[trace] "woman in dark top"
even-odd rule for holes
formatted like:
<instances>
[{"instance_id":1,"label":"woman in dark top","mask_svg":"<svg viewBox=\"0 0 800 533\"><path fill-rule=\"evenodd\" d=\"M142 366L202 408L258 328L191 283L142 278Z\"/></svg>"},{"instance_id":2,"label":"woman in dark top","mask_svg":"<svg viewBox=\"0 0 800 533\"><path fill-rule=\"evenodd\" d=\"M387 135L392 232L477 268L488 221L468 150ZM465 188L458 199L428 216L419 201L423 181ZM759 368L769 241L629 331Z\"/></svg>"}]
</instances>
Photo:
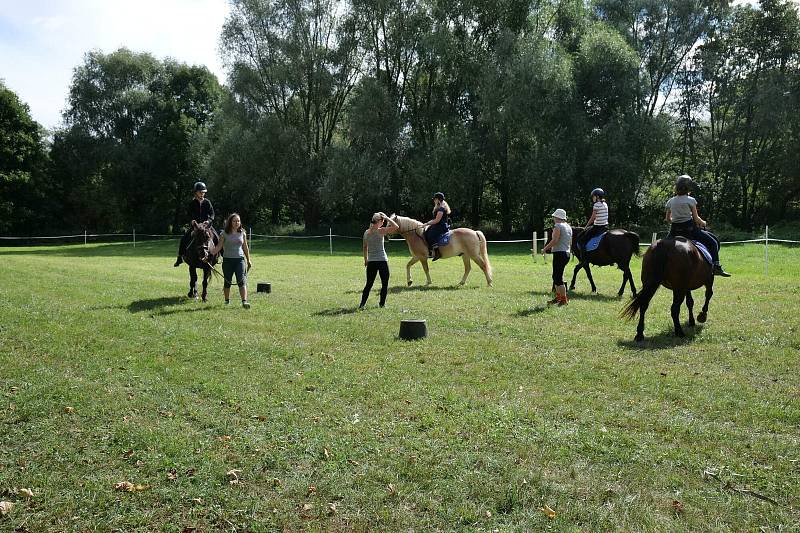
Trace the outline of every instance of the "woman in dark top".
<instances>
[{"instance_id":1,"label":"woman in dark top","mask_svg":"<svg viewBox=\"0 0 800 533\"><path fill-rule=\"evenodd\" d=\"M207 189L205 183L201 182L195 182L193 189L194 198L189 203L187 207L187 214L191 228L191 221L196 221L199 225L207 221L211 229L216 235L216 232L213 227L214 209L211 203L205 196ZM173 267L178 267L183 261L183 256L191 239L191 231L187 230L182 237L179 246L178 255Z\"/></svg>"},{"instance_id":2,"label":"woman in dark top","mask_svg":"<svg viewBox=\"0 0 800 533\"><path fill-rule=\"evenodd\" d=\"M429 257L433 257L434 262L440 257L437 243L442 236L450 230L447 220L451 213L451 209L445 200L445 195L441 192L436 192L433 197L433 216L435 217L423 225L428 227L425 232L425 237L429 250Z\"/></svg>"}]
</instances>

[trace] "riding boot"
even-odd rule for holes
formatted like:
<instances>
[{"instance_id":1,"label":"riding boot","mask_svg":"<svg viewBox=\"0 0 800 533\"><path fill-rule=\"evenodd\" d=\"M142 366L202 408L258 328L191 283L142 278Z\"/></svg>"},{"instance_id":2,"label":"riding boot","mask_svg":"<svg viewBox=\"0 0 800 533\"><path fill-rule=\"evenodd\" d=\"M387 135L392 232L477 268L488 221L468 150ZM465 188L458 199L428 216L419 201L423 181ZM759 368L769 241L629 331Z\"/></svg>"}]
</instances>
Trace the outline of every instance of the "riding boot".
<instances>
[{"instance_id":1,"label":"riding boot","mask_svg":"<svg viewBox=\"0 0 800 533\"><path fill-rule=\"evenodd\" d=\"M435 261L441 258L441 253L438 247L434 247L433 252L433 261Z\"/></svg>"},{"instance_id":2,"label":"riding boot","mask_svg":"<svg viewBox=\"0 0 800 533\"><path fill-rule=\"evenodd\" d=\"M173 266L176 267L180 266L183 262L183 259L181 255L178 255L176 260Z\"/></svg>"},{"instance_id":3,"label":"riding boot","mask_svg":"<svg viewBox=\"0 0 800 533\"><path fill-rule=\"evenodd\" d=\"M713 268L713 272L714 276L727 277L731 277L731 274L725 271L721 265L722 264L716 263Z\"/></svg>"}]
</instances>

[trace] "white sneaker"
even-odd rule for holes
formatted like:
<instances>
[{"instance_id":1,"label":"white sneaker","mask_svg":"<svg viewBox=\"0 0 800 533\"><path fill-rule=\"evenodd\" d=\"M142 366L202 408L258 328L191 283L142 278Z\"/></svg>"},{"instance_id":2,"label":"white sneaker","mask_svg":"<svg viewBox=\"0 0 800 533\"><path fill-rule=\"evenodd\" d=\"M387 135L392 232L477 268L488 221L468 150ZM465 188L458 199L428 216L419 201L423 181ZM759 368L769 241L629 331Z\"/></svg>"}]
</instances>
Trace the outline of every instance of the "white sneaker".
<instances>
[{"instance_id":1,"label":"white sneaker","mask_svg":"<svg viewBox=\"0 0 800 533\"><path fill-rule=\"evenodd\" d=\"M224 305L230 305L230 300L225 300L224 303Z\"/></svg>"},{"instance_id":2,"label":"white sneaker","mask_svg":"<svg viewBox=\"0 0 800 533\"><path fill-rule=\"evenodd\" d=\"M250 304L247 300L243 300L242 303L243 308L248 309L252 306Z\"/></svg>"}]
</instances>

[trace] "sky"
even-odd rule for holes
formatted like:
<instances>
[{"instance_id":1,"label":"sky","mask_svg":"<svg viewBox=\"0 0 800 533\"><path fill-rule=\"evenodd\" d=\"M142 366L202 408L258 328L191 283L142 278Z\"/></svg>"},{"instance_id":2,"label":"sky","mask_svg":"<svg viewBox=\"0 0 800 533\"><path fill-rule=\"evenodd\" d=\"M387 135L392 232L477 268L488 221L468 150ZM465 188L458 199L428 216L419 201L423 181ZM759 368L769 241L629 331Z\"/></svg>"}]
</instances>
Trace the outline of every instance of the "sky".
<instances>
[{"instance_id":1,"label":"sky","mask_svg":"<svg viewBox=\"0 0 800 533\"><path fill-rule=\"evenodd\" d=\"M148 52L160 59L171 57L184 63L205 65L224 83L225 76L218 50L220 33L230 8L226 0L0 0L0 79L29 106L32 117L44 127L53 128L60 124L74 68L81 64L87 51L94 50L110 53L123 46L138 52Z\"/></svg>"}]
</instances>

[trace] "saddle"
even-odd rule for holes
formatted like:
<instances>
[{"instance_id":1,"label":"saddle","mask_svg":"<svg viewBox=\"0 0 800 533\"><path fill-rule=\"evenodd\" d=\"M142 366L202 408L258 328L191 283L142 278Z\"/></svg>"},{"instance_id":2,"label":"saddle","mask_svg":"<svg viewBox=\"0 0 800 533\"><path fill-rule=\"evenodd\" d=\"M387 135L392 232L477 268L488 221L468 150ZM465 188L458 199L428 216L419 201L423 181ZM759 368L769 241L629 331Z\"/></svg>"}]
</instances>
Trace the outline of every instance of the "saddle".
<instances>
[{"instance_id":1,"label":"saddle","mask_svg":"<svg viewBox=\"0 0 800 533\"><path fill-rule=\"evenodd\" d=\"M590 239L586 244L585 251L590 252L596 250L599 246L602 240L608 232L606 231Z\"/></svg>"},{"instance_id":2,"label":"saddle","mask_svg":"<svg viewBox=\"0 0 800 533\"><path fill-rule=\"evenodd\" d=\"M448 245L450 241L451 237L451 233L452 232L448 231L444 233L434 245L434 246L441 247Z\"/></svg>"},{"instance_id":3,"label":"saddle","mask_svg":"<svg viewBox=\"0 0 800 533\"><path fill-rule=\"evenodd\" d=\"M709 265L713 265L711 255L709 251L705 245L699 241L693 239L692 242L701 254L705 260Z\"/></svg>"}]
</instances>

